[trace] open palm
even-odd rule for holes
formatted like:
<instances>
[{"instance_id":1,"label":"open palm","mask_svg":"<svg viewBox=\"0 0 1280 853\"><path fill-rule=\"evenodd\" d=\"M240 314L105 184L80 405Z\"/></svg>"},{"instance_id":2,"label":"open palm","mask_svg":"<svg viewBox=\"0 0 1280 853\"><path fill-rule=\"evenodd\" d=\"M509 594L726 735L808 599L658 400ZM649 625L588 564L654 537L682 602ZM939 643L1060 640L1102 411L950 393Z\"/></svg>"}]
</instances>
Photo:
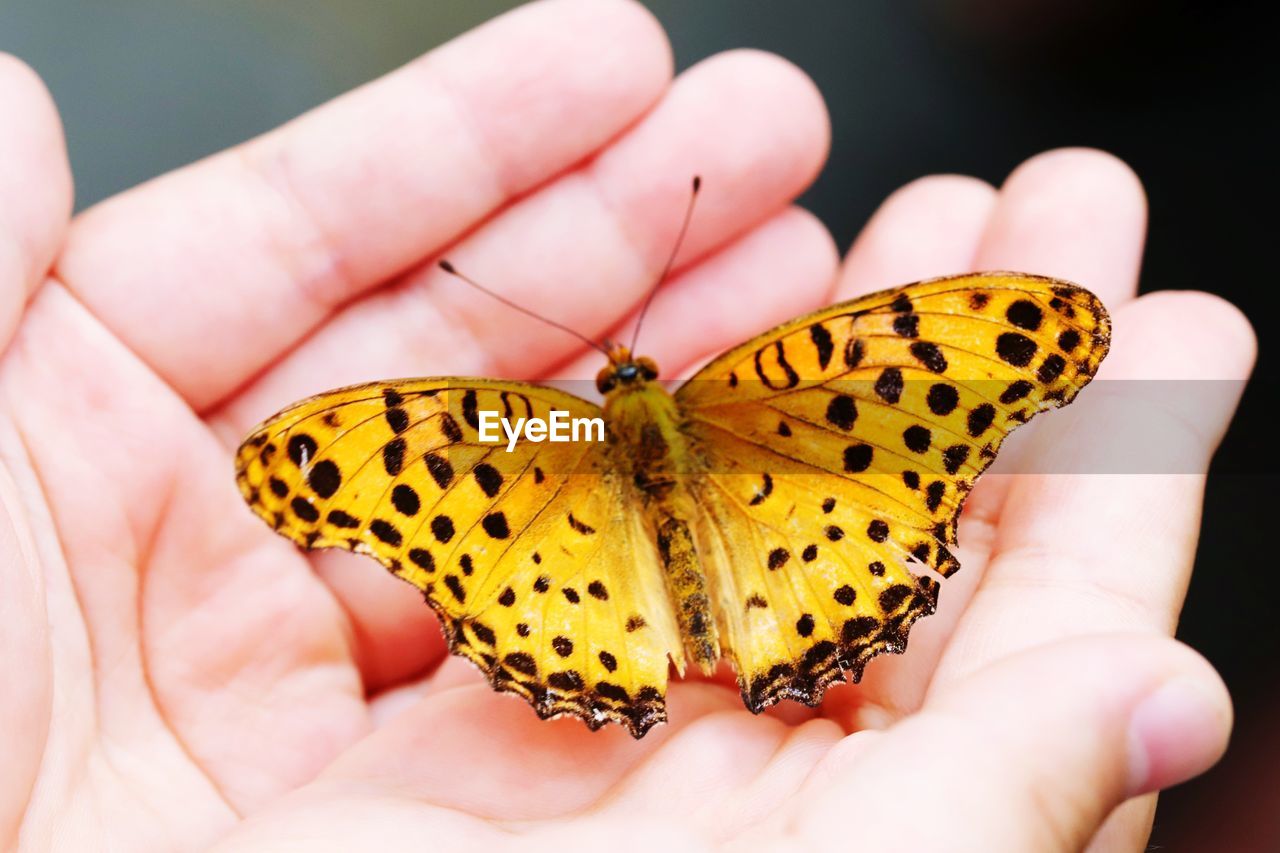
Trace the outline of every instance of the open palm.
<instances>
[{"instance_id":1,"label":"open palm","mask_svg":"<svg viewBox=\"0 0 1280 853\"><path fill-rule=\"evenodd\" d=\"M669 50L654 20L632 3L552 0L524 7L266 136L116 197L69 221L70 179L56 116L39 81L14 59L0 59L0 475L0 838L27 849L420 849L426 843L636 847L848 841L867 849L1140 849L1148 833L1153 798L1128 799L1187 778L1216 760L1230 728L1229 700L1210 667L1171 639L1194 551L1203 477L1018 475L984 480L960 525L962 572L943 588L940 613L916 626L908 655L873 661L863 684L834 690L822 708L781 707L754 718L728 678L673 683L668 724L637 743L615 726L593 734L575 719L541 723L523 702L493 694L469 665L448 657L434 619L416 591L350 554L302 555L243 507L232 478L230 453L248 426L296 397L346 383L407 375L592 376L600 356L448 279L431 264L441 253L510 297L597 337L624 328L673 240L691 173L707 182L686 246L647 323L643 350L675 373L764 328L832 300L937 274L1004 267L1070 278L1095 290L1113 310L1116 339L1102 378L1244 378L1253 362L1252 333L1232 307L1201 293L1134 295L1146 214L1140 185L1121 163L1096 151L1054 151L1023 164L998 191L972 178L925 177L887 199L841 266L824 227L790 203L822 166L829 129L820 96L798 70L769 55L741 51L708 59L672 82ZM1229 394L1216 405L1175 412L1189 471L1203 471L1235 405ZM1047 420L1036 441L1088 430L1066 412Z\"/></svg>"}]
</instances>

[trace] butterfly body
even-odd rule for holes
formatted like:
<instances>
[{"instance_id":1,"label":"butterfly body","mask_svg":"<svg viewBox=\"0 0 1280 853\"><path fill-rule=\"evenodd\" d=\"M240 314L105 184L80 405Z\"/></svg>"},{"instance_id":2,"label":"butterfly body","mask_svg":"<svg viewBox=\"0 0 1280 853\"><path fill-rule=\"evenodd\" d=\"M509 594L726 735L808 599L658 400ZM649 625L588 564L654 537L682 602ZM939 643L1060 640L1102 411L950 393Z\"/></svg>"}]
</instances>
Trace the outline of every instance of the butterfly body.
<instances>
[{"instance_id":1,"label":"butterfly body","mask_svg":"<svg viewBox=\"0 0 1280 853\"><path fill-rule=\"evenodd\" d=\"M304 549L336 547L368 554L419 590L439 616L451 649L479 666L495 689L523 696L542 717L573 714L592 728L617 721L638 737L666 717L667 671L711 670L722 656L732 661L745 705L755 713L784 698L816 706L835 681L857 681L871 657L904 651L910 625L936 608L939 582L960 567L953 550L961 505L1007 434L1039 411L1067 404L1093 376L1109 345L1109 318L1096 296L1067 282L1011 272L941 278L875 294L800 317L720 355L672 394L657 382L657 365L617 347L596 382L604 407L551 388L520 382L458 378L399 380L341 389L298 402L252 431L237 453L237 481L253 511ZM485 444L480 413L546 419L554 410L606 422L603 442Z\"/></svg>"},{"instance_id":2,"label":"butterfly body","mask_svg":"<svg viewBox=\"0 0 1280 853\"><path fill-rule=\"evenodd\" d=\"M634 504L641 507L652 542L656 543L658 560L681 633L685 655L709 675L721 654L705 576L692 532L696 502L689 485L702 471L677 401L657 381L658 367L650 358L633 360L625 347L610 352L610 364L601 373L596 386L606 394L603 410L607 430L608 456L622 483L631 485Z\"/></svg>"}]
</instances>

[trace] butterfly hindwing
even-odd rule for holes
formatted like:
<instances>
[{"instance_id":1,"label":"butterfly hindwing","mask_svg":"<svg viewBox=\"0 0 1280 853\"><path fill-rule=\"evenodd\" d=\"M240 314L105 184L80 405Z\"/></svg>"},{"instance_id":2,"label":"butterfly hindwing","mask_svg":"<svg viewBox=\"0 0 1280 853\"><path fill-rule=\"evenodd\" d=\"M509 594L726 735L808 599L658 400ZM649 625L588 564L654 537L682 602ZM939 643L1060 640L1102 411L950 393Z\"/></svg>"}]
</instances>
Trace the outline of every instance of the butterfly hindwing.
<instances>
[{"instance_id":1,"label":"butterfly hindwing","mask_svg":"<svg viewBox=\"0 0 1280 853\"><path fill-rule=\"evenodd\" d=\"M1086 290L1056 280L997 272L934 280L836 305L779 327L717 358L678 390L676 397L708 471L700 481L702 551L719 598L727 639L747 705L756 711L784 697L817 704L827 684L841 677L857 680L867 659L883 651L902 651L911 621L933 610L938 590L926 567L946 577L960 567L953 554L959 511L978 475L992 462L1007 433L1040 411L1069 403L1094 374L1109 345L1109 320L1099 300Z\"/></svg>"},{"instance_id":2,"label":"butterfly hindwing","mask_svg":"<svg viewBox=\"0 0 1280 853\"><path fill-rule=\"evenodd\" d=\"M246 439L237 455L237 481L252 509L279 532L306 548L343 548L373 556L396 575L419 588L440 618L452 650L479 665L496 689L523 695L543 717L572 713L594 728L606 721L620 722L638 735L664 718L669 653L679 658L681 645L660 572L636 508L604 463L603 443L518 441L514 447L478 441L480 412L548 419L553 408L575 417L600 417L597 406L553 389L513 382L437 379L370 384L344 389L302 401L265 422Z\"/></svg>"}]
</instances>

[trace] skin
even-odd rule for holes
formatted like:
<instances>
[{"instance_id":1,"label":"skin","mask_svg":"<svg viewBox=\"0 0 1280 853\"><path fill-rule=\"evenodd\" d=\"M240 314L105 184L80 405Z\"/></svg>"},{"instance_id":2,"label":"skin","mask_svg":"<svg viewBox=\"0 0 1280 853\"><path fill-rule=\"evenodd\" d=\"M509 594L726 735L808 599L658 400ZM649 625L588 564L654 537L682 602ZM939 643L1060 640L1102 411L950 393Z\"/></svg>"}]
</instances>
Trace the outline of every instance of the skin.
<instances>
[{"instance_id":1,"label":"skin","mask_svg":"<svg viewBox=\"0 0 1280 853\"><path fill-rule=\"evenodd\" d=\"M1236 309L1203 292L1135 294L1146 217L1141 184L1121 162L1099 151L1055 150L1020 165L998 189L963 176L924 177L890 196L841 263L824 228L790 203L816 175L827 151L828 118L812 84L782 59L748 51L712 57L672 81L668 44L641 7L618 0L557 0L525 6L265 136L134 189L70 219L71 182L55 109L35 75L11 57L0 64L0 516L0 755L0 839L22 849L416 850L431 837L462 846L773 846L809 850L854 843L865 849L1141 850L1149 831L1155 791L1204 771L1222 754L1232 719L1225 687L1203 658L1171 639L1194 556L1204 476L989 476L971 498L960 529L962 571L943 588L940 612L914 628L908 655L873 661L862 685L838 689L818 711L790 706L753 718L726 676L672 685L671 720L638 743L614 726L593 735L574 719L541 723L521 701L491 693L467 663L446 658L435 620L412 589L348 554L305 557L250 516L233 487L230 452L251 423L300 396L355 381L409 375L594 376L599 355L451 280L432 264L441 254L511 298L595 336L618 338L670 247L692 173L705 176L703 198L674 275L655 301L640 349L677 374L755 332L826 302L923 277L972 269L1015 268L1074 280L1098 292L1113 313L1116 337L1100 378L1246 378L1255 356L1251 330ZM1171 413L1191 472L1203 471L1236 405L1228 393L1216 403ZM1053 415L1036 442L1090 426Z\"/></svg>"}]
</instances>

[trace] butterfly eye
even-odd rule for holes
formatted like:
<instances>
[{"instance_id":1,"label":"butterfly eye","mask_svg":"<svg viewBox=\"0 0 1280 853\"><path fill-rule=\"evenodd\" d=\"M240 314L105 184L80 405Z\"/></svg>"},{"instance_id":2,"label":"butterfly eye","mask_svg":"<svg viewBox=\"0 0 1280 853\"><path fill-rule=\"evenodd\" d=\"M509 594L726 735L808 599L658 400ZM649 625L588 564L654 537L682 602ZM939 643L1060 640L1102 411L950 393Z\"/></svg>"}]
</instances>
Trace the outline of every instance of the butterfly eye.
<instances>
[{"instance_id":1,"label":"butterfly eye","mask_svg":"<svg viewBox=\"0 0 1280 853\"><path fill-rule=\"evenodd\" d=\"M611 365L604 368L597 374L596 381L596 386L598 391L603 394L607 394L616 387L617 381L616 373L614 367Z\"/></svg>"},{"instance_id":2,"label":"butterfly eye","mask_svg":"<svg viewBox=\"0 0 1280 853\"><path fill-rule=\"evenodd\" d=\"M647 381L655 380L658 376L658 368L656 363L651 359L647 357L639 357L635 362L643 379Z\"/></svg>"}]
</instances>

